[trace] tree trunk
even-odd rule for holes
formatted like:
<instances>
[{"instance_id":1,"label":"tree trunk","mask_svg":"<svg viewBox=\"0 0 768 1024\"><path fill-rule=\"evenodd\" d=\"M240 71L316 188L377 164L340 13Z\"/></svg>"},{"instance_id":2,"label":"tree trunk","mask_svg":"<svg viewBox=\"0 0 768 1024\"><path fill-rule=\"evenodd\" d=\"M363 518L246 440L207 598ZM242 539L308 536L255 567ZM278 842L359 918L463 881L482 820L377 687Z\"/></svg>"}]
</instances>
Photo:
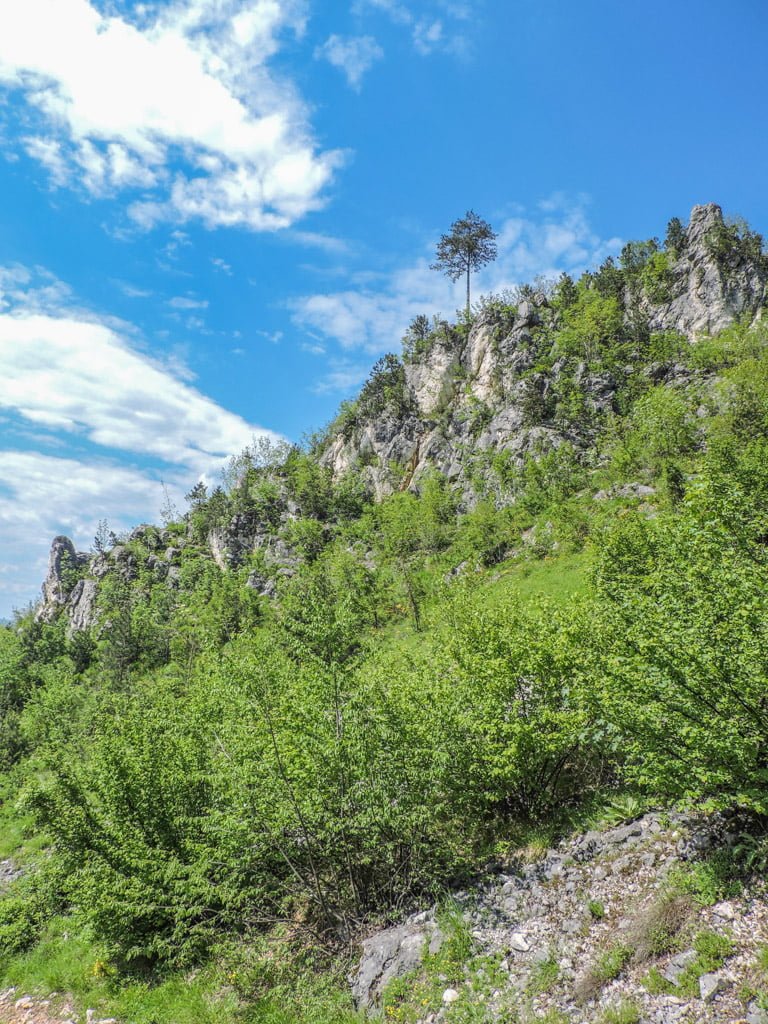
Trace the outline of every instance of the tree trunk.
<instances>
[{"instance_id":1,"label":"tree trunk","mask_svg":"<svg viewBox=\"0 0 768 1024\"><path fill-rule=\"evenodd\" d=\"M470 268L468 264L467 269L467 300L466 309L467 319L470 315Z\"/></svg>"}]
</instances>

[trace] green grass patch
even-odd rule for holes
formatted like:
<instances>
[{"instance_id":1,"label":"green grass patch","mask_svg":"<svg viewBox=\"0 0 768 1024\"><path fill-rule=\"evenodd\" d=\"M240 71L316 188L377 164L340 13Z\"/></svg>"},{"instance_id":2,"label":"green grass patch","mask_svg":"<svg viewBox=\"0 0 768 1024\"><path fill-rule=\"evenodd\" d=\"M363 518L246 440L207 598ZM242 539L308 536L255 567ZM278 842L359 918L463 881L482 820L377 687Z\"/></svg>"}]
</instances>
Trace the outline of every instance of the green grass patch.
<instances>
[{"instance_id":1,"label":"green grass patch","mask_svg":"<svg viewBox=\"0 0 768 1024\"><path fill-rule=\"evenodd\" d=\"M702 906L711 906L724 899L738 896L743 887L738 875L738 866L729 850L719 850L705 859L676 868L670 875L670 887L679 893L690 895L695 902Z\"/></svg>"},{"instance_id":2,"label":"green grass patch","mask_svg":"<svg viewBox=\"0 0 768 1024\"><path fill-rule=\"evenodd\" d=\"M587 905L589 913L593 920L599 921L604 919L605 915L605 908L601 901L589 900Z\"/></svg>"},{"instance_id":3,"label":"green grass patch","mask_svg":"<svg viewBox=\"0 0 768 1024\"><path fill-rule=\"evenodd\" d=\"M678 989L688 996L694 997L699 995L699 980L701 976L719 969L735 950L734 944L730 938L708 929L701 931L694 936L692 946L696 953L696 959L686 967L679 980Z\"/></svg>"},{"instance_id":4,"label":"green grass patch","mask_svg":"<svg viewBox=\"0 0 768 1024\"><path fill-rule=\"evenodd\" d=\"M641 1018L641 1012L637 1005L631 1001L625 1000L616 1005L608 1007L602 1012L598 1019L598 1024L638 1024Z\"/></svg>"},{"instance_id":5,"label":"green grass patch","mask_svg":"<svg viewBox=\"0 0 768 1024\"><path fill-rule=\"evenodd\" d=\"M656 966L652 966L647 973L641 980L641 984L650 995L658 995L669 994L673 992L674 986L664 978L661 972Z\"/></svg>"},{"instance_id":6,"label":"green grass patch","mask_svg":"<svg viewBox=\"0 0 768 1024\"><path fill-rule=\"evenodd\" d=\"M284 980L258 998L244 1001L238 994L234 972L225 957L191 972L176 972L140 980L120 977L110 963L103 960L100 950L80 921L72 917L59 917L52 921L40 941L29 951L5 960L0 967L0 986L12 986L36 996L47 996L53 992L70 994L83 1017L87 1008L94 1009L98 1017L112 1017L131 1024L297 1024L361 1024L362 1016L354 1011L349 992L334 974L315 974L309 971L298 971L291 982ZM290 974L291 964L286 964L285 975Z\"/></svg>"},{"instance_id":7,"label":"green grass patch","mask_svg":"<svg viewBox=\"0 0 768 1024\"><path fill-rule=\"evenodd\" d=\"M484 588L484 600L489 607L493 607L513 595L524 601L532 601L545 598L557 604L565 604L584 592L588 585L589 556L582 551L538 560L528 560L506 563L488 574L499 578L490 580Z\"/></svg>"},{"instance_id":8,"label":"green grass patch","mask_svg":"<svg viewBox=\"0 0 768 1024\"><path fill-rule=\"evenodd\" d=\"M558 983L560 976L560 970L556 955L551 952L547 959L534 964L530 971L527 990L530 995L538 995L550 992Z\"/></svg>"},{"instance_id":9,"label":"green grass patch","mask_svg":"<svg viewBox=\"0 0 768 1024\"><path fill-rule=\"evenodd\" d=\"M584 1003L594 998L606 984L619 976L632 957L633 951L629 946L622 944L616 944L605 950L594 960L587 970L578 980L575 987L575 994L578 1001Z\"/></svg>"}]
</instances>

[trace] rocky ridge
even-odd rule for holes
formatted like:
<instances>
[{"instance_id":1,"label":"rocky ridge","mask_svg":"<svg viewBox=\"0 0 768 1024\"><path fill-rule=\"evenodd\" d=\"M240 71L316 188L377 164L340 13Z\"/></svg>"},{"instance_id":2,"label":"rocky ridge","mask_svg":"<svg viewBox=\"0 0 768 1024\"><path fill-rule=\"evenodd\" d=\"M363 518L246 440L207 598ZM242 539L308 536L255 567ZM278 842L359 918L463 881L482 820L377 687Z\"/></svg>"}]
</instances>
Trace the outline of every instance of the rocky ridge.
<instances>
[{"instance_id":1,"label":"rocky ridge","mask_svg":"<svg viewBox=\"0 0 768 1024\"><path fill-rule=\"evenodd\" d=\"M567 371L584 394L588 412L598 417L613 409L620 383L610 372L592 372L583 361L574 368L559 358L547 372L537 370L541 344L551 349L551 336L560 328L559 315L543 292L529 291L528 297L502 312L491 306L476 316L468 329L437 332L426 348L403 361L402 401L379 408L331 431L320 454L320 462L338 482L350 469L358 473L369 493L378 500L398 489L417 489L424 474L436 468L463 497L463 507L472 508L481 487L492 486L491 460L498 453L518 465L527 453L551 450L567 442L585 450L594 438L589 413L579 422L562 423L547 407ZM732 246L720 252L715 243L727 229L718 205L695 206L666 272L663 301L625 285L622 303L626 316L641 320L650 332L673 332L690 343L743 319L751 322L761 316L768 293L768 270L765 259ZM132 582L142 570L171 588L179 587L181 549L194 542L191 527L185 534L142 524L107 550L89 554L78 552L67 537L54 538L37 619L48 623L65 614L69 636L96 625L100 582L111 571ZM252 571L247 583L259 596L274 597L280 577L291 576L300 557L280 533L303 512L288 494L280 494L279 522L264 523L250 514L237 513L208 531L204 552L224 571L240 566L258 551L265 569ZM691 371L672 362L647 368L656 383L684 386Z\"/></svg>"},{"instance_id":2,"label":"rocky ridge","mask_svg":"<svg viewBox=\"0 0 768 1024\"><path fill-rule=\"evenodd\" d=\"M565 431L545 417L533 424L525 411L527 393L535 385L544 399L556 384L563 365L555 364L548 378L530 375L537 359L535 334L543 328L557 329L556 317L544 293L538 292L518 304L512 322L500 325L493 311L479 314L466 336L438 337L428 350L405 363L406 401L399 415L389 410L332 436L323 459L337 478L352 468L361 468L378 499L398 488L414 485L433 466L463 490L469 504L473 495L472 474L483 453L503 450L518 458L537 447L554 447L566 440L586 444L590 437ZM751 320L759 316L766 297L767 274L760 262L746 257L726 261L719 259L712 241L725 229L721 208L713 204L694 207L678 253L669 268L664 302L643 292L630 295L625 289L624 306L645 321L650 332L675 332L691 343L744 317ZM591 373L583 363L577 370L577 383L584 389L594 412L610 410L618 383L607 373Z\"/></svg>"},{"instance_id":3,"label":"rocky ridge","mask_svg":"<svg viewBox=\"0 0 768 1024\"><path fill-rule=\"evenodd\" d=\"M439 973L433 1003L428 999L418 1024L469 1020L486 1022L546 1020L558 1024L589 1024L623 1019L609 1016L623 1006L632 1024L726 1024L768 1024L767 979L758 962L768 940L768 908L764 883L757 881L723 899L688 891L680 881L689 867L736 842L741 823L727 817L650 813L632 822L600 832L591 831L550 850L533 863L510 862L475 890L454 893L453 902L471 939L471 954L458 974ZM351 986L357 1005L376 1016L385 1001L389 1019L412 1020L386 993L396 978L406 1006L410 984L416 992L425 972L440 970L439 952L457 921L445 928L435 907L367 938Z\"/></svg>"}]
</instances>

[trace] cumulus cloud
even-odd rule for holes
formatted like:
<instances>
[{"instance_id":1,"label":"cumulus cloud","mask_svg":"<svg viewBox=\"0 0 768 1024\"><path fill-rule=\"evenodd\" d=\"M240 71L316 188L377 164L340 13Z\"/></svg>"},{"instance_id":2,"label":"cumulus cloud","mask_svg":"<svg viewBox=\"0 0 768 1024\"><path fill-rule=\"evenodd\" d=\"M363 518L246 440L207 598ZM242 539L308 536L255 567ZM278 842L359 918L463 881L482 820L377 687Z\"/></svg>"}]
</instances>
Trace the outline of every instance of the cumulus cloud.
<instances>
[{"instance_id":1,"label":"cumulus cloud","mask_svg":"<svg viewBox=\"0 0 768 1024\"><path fill-rule=\"evenodd\" d=\"M0 315L0 408L12 410L30 422L81 436L100 447L150 455L172 464L182 464L200 473L246 445L256 429L174 376L145 355L135 350L107 324L74 317L8 313Z\"/></svg>"},{"instance_id":2,"label":"cumulus cloud","mask_svg":"<svg viewBox=\"0 0 768 1024\"><path fill-rule=\"evenodd\" d=\"M285 33L302 34L305 20L304 0L183 0L154 8L139 5L130 16L102 11L94 0L5 0L0 6L0 86L24 99L22 148L48 170L53 185L82 187L95 197L123 192L134 197L128 209L139 226L149 227L160 220L200 220L208 226L240 225L257 230L282 229L323 204L323 192L343 157L338 151L319 151L308 125L308 109L292 85L269 67Z\"/></svg>"},{"instance_id":3,"label":"cumulus cloud","mask_svg":"<svg viewBox=\"0 0 768 1024\"><path fill-rule=\"evenodd\" d=\"M360 89L363 76L377 60L383 59L384 51L372 36L344 37L334 34L329 37L324 44L316 49L315 54L316 59L324 59L344 73L350 86L358 92Z\"/></svg>"},{"instance_id":4,"label":"cumulus cloud","mask_svg":"<svg viewBox=\"0 0 768 1024\"><path fill-rule=\"evenodd\" d=\"M345 349L360 348L372 354L398 349L401 338L409 322L418 314L451 314L463 302L463 283L452 284L439 274L429 269L430 258L425 255L382 279L361 275L343 290L302 296L293 305L293 320L308 333L337 341ZM583 200L572 201L558 195L547 200L531 213L522 212L503 220L498 227L498 260L474 278L473 289L475 296L531 281L536 276L554 277L565 271L577 274L620 249L620 239L601 239L590 226Z\"/></svg>"},{"instance_id":5,"label":"cumulus cloud","mask_svg":"<svg viewBox=\"0 0 768 1024\"><path fill-rule=\"evenodd\" d=\"M174 296L168 301L168 305L175 310L202 310L207 309L209 304L208 300L202 300L187 296Z\"/></svg>"},{"instance_id":6,"label":"cumulus cloud","mask_svg":"<svg viewBox=\"0 0 768 1024\"><path fill-rule=\"evenodd\" d=\"M0 547L0 617L7 617L14 607L20 607L37 598L46 568L47 554L51 539L61 533L71 536L80 548L87 549L93 541L99 520L106 519L112 529L119 532L145 520L158 521L165 494L160 478L130 467L122 467L109 460L88 460L53 456L32 451L0 450ZM163 478L172 499L179 502L187 488L176 473Z\"/></svg>"},{"instance_id":7,"label":"cumulus cloud","mask_svg":"<svg viewBox=\"0 0 768 1024\"><path fill-rule=\"evenodd\" d=\"M277 436L224 409L184 380L175 358L164 365L141 349L139 333L123 322L79 308L68 288L47 272L17 266L0 269L0 410L5 416L5 443L0 450L0 560L8 569L0 573L0 615L7 614L10 604L32 597L39 586L50 537L63 531L87 545L101 517L121 526L156 518L163 501L162 479L176 501L200 476L214 478L227 459L261 434L277 440Z\"/></svg>"}]
</instances>

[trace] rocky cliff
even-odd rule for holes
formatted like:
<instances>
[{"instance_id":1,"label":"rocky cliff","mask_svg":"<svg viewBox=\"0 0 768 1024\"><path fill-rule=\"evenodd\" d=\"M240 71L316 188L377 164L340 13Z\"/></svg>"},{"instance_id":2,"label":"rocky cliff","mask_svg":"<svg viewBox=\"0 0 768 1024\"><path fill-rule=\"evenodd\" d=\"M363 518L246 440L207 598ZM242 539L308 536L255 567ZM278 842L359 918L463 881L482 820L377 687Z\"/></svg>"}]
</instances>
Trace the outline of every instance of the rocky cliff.
<instances>
[{"instance_id":1,"label":"rocky cliff","mask_svg":"<svg viewBox=\"0 0 768 1024\"><path fill-rule=\"evenodd\" d=\"M611 409L620 382L616 373L595 372L583 358L573 369L561 358L538 370L563 323L562 314L542 291L532 291L514 307L503 309L491 305L476 317L468 330L435 331L424 350L404 363L405 393L398 409L391 406L368 417L363 409L353 424L332 435L323 459L337 477L354 468L361 468L377 498L415 483L432 466L461 488L471 503L473 492L472 480L484 453L507 451L514 459L535 448L553 447L568 439L584 445L590 439L587 423L566 425L553 414L551 398L567 370L584 393L593 413ZM617 279L618 298L629 334L672 332L691 344L742 319L753 320L763 311L768 275L759 248L732 244L735 236L724 222L721 208L713 204L693 208L688 225L657 264L658 274L642 276L634 286Z\"/></svg>"}]
</instances>

